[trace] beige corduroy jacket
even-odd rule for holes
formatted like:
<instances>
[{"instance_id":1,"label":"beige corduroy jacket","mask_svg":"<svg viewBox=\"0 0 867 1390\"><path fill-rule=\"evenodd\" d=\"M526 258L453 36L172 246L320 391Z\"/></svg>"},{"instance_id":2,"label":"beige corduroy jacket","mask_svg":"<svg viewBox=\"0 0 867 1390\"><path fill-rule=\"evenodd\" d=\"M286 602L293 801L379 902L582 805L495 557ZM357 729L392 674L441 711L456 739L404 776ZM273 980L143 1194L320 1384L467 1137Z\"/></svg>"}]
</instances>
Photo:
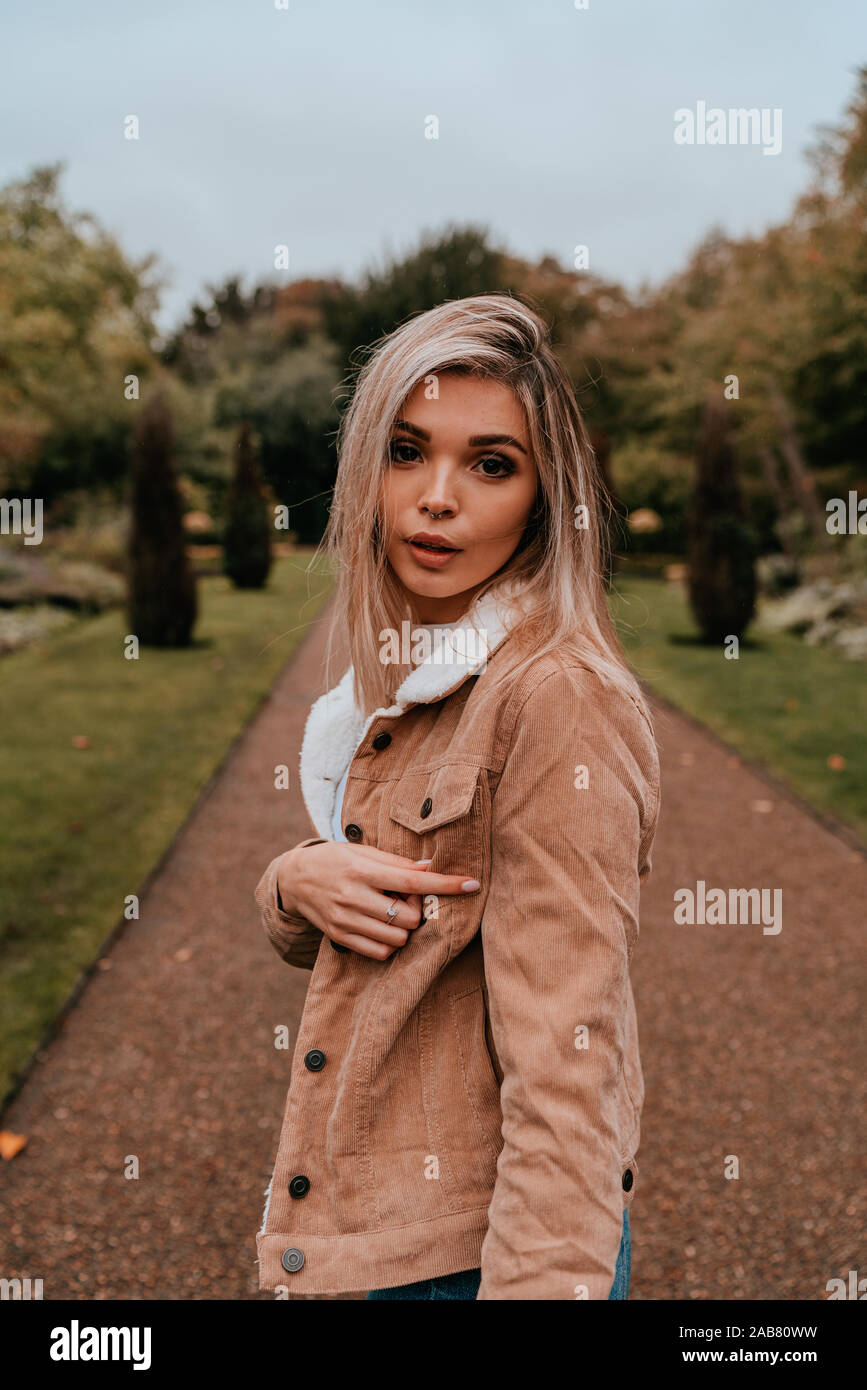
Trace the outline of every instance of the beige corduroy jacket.
<instances>
[{"instance_id":1,"label":"beige corduroy jacket","mask_svg":"<svg viewBox=\"0 0 867 1390\"><path fill-rule=\"evenodd\" d=\"M330 832L337 785L351 757L341 817L346 840L432 863L431 871L476 877L480 893L425 899L423 921L383 963L340 948L288 904L278 909L275 858L254 890L269 939L284 961L312 972L294 1053L279 1145L262 1228L256 1237L260 1288L305 1295L384 1288L480 1266L479 1300L609 1299L626 1208L637 1192L639 1127L644 1090L629 966L639 933L639 887L648 871L658 812L659 766L654 736L642 706L571 658L569 678L553 657L540 658L513 682L498 683L517 662L506 590L478 600L465 620L485 634L480 649L453 634L405 679L392 705L364 718L352 697L352 670L309 711L300 760L302 790L317 838L302 842L311 855Z\"/></svg>"}]
</instances>

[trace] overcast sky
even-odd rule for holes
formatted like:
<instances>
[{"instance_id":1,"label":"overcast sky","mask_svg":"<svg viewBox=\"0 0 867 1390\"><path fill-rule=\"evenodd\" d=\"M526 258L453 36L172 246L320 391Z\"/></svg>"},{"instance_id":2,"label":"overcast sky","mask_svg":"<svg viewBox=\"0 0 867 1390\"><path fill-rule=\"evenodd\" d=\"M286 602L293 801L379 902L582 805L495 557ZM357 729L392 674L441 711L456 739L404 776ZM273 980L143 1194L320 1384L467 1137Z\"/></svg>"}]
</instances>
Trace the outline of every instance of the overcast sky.
<instances>
[{"instance_id":1,"label":"overcast sky","mask_svg":"<svg viewBox=\"0 0 867 1390\"><path fill-rule=\"evenodd\" d=\"M239 272L249 289L257 280L335 275L350 279L388 253L410 250L422 229L472 221L489 226L493 241L528 259L551 253L569 267L576 244L589 247L590 269L634 288L674 272L713 223L738 236L786 218L808 175L804 152L818 124L837 123L854 91L856 66L867 61L867 2L858 0L591 0L580 10L574 0L284 0L182 0L45 0L31 4L0 0L4 60L0 99L0 181L25 176L37 163L67 162L61 188L69 208L92 211L134 257L155 251L170 282L164 293L160 327L172 327L205 285ZM675 111L717 107L781 111L782 150L766 156L761 144L676 144ZM289 270L274 271L274 247L289 247ZM139 140L125 139L124 120L138 117ZM438 140L425 136L429 116L438 120Z\"/></svg>"}]
</instances>

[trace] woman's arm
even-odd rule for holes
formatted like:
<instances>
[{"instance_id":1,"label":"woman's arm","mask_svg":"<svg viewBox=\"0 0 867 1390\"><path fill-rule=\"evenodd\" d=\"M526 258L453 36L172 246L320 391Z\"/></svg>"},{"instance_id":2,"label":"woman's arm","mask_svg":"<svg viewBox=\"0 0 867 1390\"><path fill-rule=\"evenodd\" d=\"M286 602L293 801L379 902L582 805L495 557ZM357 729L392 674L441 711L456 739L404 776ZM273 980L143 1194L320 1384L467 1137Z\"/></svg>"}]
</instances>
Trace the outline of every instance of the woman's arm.
<instances>
[{"instance_id":1,"label":"woman's arm","mask_svg":"<svg viewBox=\"0 0 867 1390\"><path fill-rule=\"evenodd\" d=\"M273 947L284 961L302 968L313 969L323 933L300 913L291 910L291 904L281 906L277 886L277 871L283 854L270 861L253 894L261 912L263 925ZM327 841L311 837L294 847L299 850Z\"/></svg>"},{"instance_id":2,"label":"woman's arm","mask_svg":"<svg viewBox=\"0 0 867 1390\"><path fill-rule=\"evenodd\" d=\"M453 894L478 891L480 884L466 880L463 874L433 874L421 867L431 861L416 861L375 848L310 838L271 861L254 892L261 911L263 923L272 945L284 961L302 968L313 968L324 934L340 949L353 950L374 960L385 960L404 945L422 920L422 893ZM329 845L316 856L306 854L310 846ZM392 903L397 911L389 920L385 914Z\"/></svg>"},{"instance_id":3,"label":"woman's arm","mask_svg":"<svg viewBox=\"0 0 867 1390\"><path fill-rule=\"evenodd\" d=\"M646 875L658 808L658 759L650 724L630 696L607 688L587 669L578 666L543 677L518 712L504 769L493 796L491 881L481 927L493 1041L504 1073L501 1089L503 1145L482 1253L479 1299L609 1299L622 1232L622 1137L616 1126L616 1095L621 1084L630 957L638 935L639 882Z\"/></svg>"}]
</instances>

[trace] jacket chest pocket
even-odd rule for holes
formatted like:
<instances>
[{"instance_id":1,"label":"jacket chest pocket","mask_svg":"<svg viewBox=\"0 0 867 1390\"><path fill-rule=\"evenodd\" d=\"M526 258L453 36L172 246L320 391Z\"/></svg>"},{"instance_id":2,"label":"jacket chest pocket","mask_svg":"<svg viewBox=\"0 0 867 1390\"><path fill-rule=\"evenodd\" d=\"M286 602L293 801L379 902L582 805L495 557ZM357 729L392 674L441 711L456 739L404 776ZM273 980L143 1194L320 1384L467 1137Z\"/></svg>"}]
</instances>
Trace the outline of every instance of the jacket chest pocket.
<instances>
[{"instance_id":1,"label":"jacket chest pocket","mask_svg":"<svg viewBox=\"0 0 867 1390\"><path fill-rule=\"evenodd\" d=\"M433 771L406 774L395 786L389 807L390 837L395 853L412 858L432 858L431 871L444 873L459 873L476 878L484 885L490 827L490 802L487 780L482 769L472 764L445 765Z\"/></svg>"}]
</instances>

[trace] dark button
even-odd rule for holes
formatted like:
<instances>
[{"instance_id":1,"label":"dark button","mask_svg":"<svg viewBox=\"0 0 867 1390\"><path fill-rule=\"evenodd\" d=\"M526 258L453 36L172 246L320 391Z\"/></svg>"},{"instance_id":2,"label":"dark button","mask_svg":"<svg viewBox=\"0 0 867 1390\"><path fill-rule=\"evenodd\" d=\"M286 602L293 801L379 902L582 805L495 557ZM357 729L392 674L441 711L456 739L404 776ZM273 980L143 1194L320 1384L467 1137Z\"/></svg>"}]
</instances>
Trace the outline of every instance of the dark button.
<instances>
[{"instance_id":1,"label":"dark button","mask_svg":"<svg viewBox=\"0 0 867 1390\"><path fill-rule=\"evenodd\" d=\"M290 1180L288 1187L290 1195L294 1198L300 1198L306 1195L310 1187L310 1180L304 1175L297 1175Z\"/></svg>"},{"instance_id":2,"label":"dark button","mask_svg":"<svg viewBox=\"0 0 867 1390\"><path fill-rule=\"evenodd\" d=\"M305 1054L304 1061L307 1068L312 1071L318 1071L324 1067L326 1059L324 1052L318 1049L312 1049Z\"/></svg>"},{"instance_id":3,"label":"dark button","mask_svg":"<svg viewBox=\"0 0 867 1390\"><path fill-rule=\"evenodd\" d=\"M622 1178L622 1186L625 1191L630 1191L633 1185L633 1174L631 1169L627 1169Z\"/></svg>"},{"instance_id":4,"label":"dark button","mask_svg":"<svg viewBox=\"0 0 867 1390\"><path fill-rule=\"evenodd\" d=\"M373 748L377 750L381 750L389 746L392 740L391 735L387 732L381 732L373 739L372 744Z\"/></svg>"},{"instance_id":5,"label":"dark button","mask_svg":"<svg viewBox=\"0 0 867 1390\"><path fill-rule=\"evenodd\" d=\"M430 813L432 809L432 801L428 796L421 805L420 812L420 816L425 819Z\"/></svg>"},{"instance_id":6,"label":"dark button","mask_svg":"<svg viewBox=\"0 0 867 1390\"><path fill-rule=\"evenodd\" d=\"M290 1272L294 1272L298 1270L303 1266L304 1260L304 1254L299 1248L289 1248L284 1251L281 1258L281 1263L286 1270Z\"/></svg>"},{"instance_id":7,"label":"dark button","mask_svg":"<svg viewBox=\"0 0 867 1390\"><path fill-rule=\"evenodd\" d=\"M333 950L344 953L348 952L351 949L342 945L330 939L330 944Z\"/></svg>"},{"instance_id":8,"label":"dark button","mask_svg":"<svg viewBox=\"0 0 867 1390\"><path fill-rule=\"evenodd\" d=\"M357 824L351 823L344 828L344 833L348 841L354 842L361 841L363 837L363 832Z\"/></svg>"}]
</instances>

